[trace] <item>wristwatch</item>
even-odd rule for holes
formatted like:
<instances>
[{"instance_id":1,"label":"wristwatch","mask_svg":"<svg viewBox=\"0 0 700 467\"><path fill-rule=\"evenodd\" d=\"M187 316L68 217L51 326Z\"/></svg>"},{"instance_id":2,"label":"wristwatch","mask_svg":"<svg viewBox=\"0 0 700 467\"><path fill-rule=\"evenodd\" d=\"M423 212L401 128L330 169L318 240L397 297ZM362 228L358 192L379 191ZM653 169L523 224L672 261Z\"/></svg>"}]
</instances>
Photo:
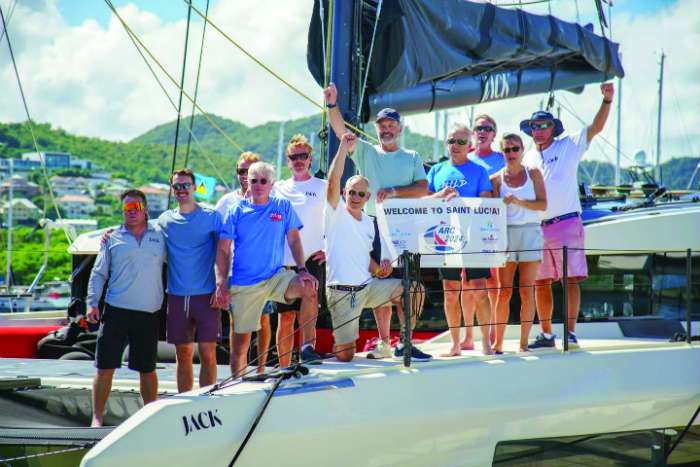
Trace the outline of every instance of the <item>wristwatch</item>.
<instances>
[{"instance_id":1,"label":"wristwatch","mask_svg":"<svg viewBox=\"0 0 700 467\"><path fill-rule=\"evenodd\" d=\"M331 109L336 107L338 105L336 104L331 104L327 103L326 106L327 108Z\"/></svg>"}]
</instances>

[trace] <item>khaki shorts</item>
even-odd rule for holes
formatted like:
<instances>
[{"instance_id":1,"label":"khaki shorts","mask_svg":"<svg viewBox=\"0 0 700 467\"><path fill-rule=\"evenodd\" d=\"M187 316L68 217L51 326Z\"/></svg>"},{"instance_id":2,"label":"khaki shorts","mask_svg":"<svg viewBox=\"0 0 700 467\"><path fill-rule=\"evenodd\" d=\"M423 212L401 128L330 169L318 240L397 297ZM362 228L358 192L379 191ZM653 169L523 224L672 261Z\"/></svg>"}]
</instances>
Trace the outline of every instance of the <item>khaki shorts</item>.
<instances>
[{"instance_id":1,"label":"khaki shorts","mask_svg":"<svg viewBox=\"0 0 700 467\"><path fill-rule=\"evenodd\" d=\"M373 278L362 290L354 292L355 298L353 303L352 292L338 290L327 287L326 292L327 303L331 314L335 344L341 345L353 342L359 337L359 317L364 308L374 308L390 302L394 298L399 297L402 291L401 280L392 278L384 279Z\"/></svg>"},{"instance_id":2,"label":"khaki shorts","mask_svg":"<svg viewBox=\"0 0 700 467\"><path fill-rule=\"evenodd\" d=\"M285 293L290 283L296 276L295 272L286 269L282 269L269 278L252 285L234 285L230 287L230 312L233 318L234 332L238 334L253 332L260 329L260 318L265 304L268 300L283 303L290 303L285 300Z\"/></svg>"},{"instance_id":3,"label":"khaki shorts","mask_svg":"<svg viewBox=\"0 0 700 467\"><path fill-rule=\"evenodd\" d=\"M526 224L522 225L511 225L507 226L508 250L507 262L529 262L533 261L537 262L542 261L543 255L542 251L544 243L542 229L539 224Z\"/></svg>"}]
</instances>

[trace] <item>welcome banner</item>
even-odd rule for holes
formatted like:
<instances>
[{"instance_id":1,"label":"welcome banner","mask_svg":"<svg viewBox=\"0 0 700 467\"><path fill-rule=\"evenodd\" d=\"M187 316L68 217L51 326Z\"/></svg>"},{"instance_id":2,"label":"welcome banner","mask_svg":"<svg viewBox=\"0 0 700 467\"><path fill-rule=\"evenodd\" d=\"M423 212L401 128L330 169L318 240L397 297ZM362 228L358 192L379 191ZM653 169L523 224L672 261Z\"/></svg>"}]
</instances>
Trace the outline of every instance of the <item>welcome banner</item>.
<instances>
[{"instance_id":1,"label":"welcome banner","mask_svg":"<svg viewBox=\"0 0 700 467\"><path fill-rule=\"evenodd\" d=\"M422 198L420 199L390 199L377 206L377 216L380 232L390 245L391 258L395 259L405 250L421 254L421 267L499 267L504 265L506 260L507 237L506 208L502 200L489 198L454 198L450 201Z\"/></svg>"}]
</instances>

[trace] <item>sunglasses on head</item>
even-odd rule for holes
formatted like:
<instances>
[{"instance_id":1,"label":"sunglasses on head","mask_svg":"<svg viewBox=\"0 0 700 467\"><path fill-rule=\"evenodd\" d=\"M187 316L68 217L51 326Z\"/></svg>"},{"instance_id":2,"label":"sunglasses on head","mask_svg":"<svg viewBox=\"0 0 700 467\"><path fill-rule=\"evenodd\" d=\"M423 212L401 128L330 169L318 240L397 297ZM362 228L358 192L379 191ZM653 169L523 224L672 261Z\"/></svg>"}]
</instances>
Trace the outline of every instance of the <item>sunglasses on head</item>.
<instances>
[{"instance_id":1,"label":"sunglasses on head","mask_svg":"<svg viewBox=\"0 0 700 467\"><path fill-rule=\"evenodd\" d=\"M515 153L520 152L521 148L518 146L514 146L510 147L505 147L503 150L503 152L507 154L512 152Z\"/></svg>"},{"instance_id":2,"label":"sunglasses on head","mask_svg":"<svg viewBox=\"0 0 700 467\"><path fill-rule=\"evenodd\" d=\"M363 191L359 191L353 190L352 189L348 191L348 195L351 196L358 196L362 198L363 198L366 196L367 192Z\"/></svg>"},{"instance_id":3,"label":"sunglasses on head","mask_svg":"<svg viewBox=\"0 0 700 467\"><path fill-rule=\"evenodd\" d=\"M139 212L144 211L144 204L141 202L127 202L129 203L124 203L123 207L123 211L126 212L134 210Z\"/></svg>"},{"instance_id":4,"label":"sunglasses on head","mask_svg":"<svg viewBox=\"0 0 700 467\"><path fill-rule=\"evenodd\" d=\"M531 130L542 130L550 128L554 124L551 122L545 122L539 123L532 122L530 125Z\"/></svg>"},{"instance_id":5,"label":"sunglasses on head","mask_svg":"<svg viewBox=\"0 0 700 467\"><path fill-rule=\"evenodd\" d=\"M238 168L237 170L237 174L240 176L247 175L248 173L248 168Z\"/></svg>"},{"instance_id":6,"label":"sunglasses on head","mask_svg":"<svg viewBox=\"0 0 700 467\"><path fill-rule=\"evenodd\" d=\"M309 158L309 154L307 153L298 153L296 154L289 154L287 157L292 161L297 161L302 160L300 161L305 161Z\"/></svg>"},{"instance_id":7,"label":"sunglasses on head","mask_svg":"<svg viewBox=\"0 0 700 467\"><path fill-rule=\"evenodd\" d=\"M249 183L252 185L258 184L265 185L268 183L268 179L267 178L263 178L257 179L258 178L254 178L249 180Z\"/></svg>"},{"instance_id":8,"label":"sunglasses on head","mask_svg":"<svg viewBox=\"0 0 700 467\"><path fill-rule=\"evenodd\" d=\"M476 132L480 131L491 132L495 131L495 127L485 125L475 126L474 131Z\"/></svg>"},{"instance_id":9,"label":"sunglasses on head","mask_svg":"<svg viewBox=\"0 0 700 467\"><path fill-rule=\"evenodd\" d=\"M194 184L189 182L185 182L183 183L173 183L172 185L173 189L178 190L189 190L193 185Z\"/></svg>"},{"instance_id":10,"label":"sunglasses on head","mask_svg":"<svg viewBox=\"0 0 700 467\"><path fill-rule=\"evenodd\" d=\"M468 144L468 140L462 139L457 139L451 138L447 140L447 144L450 145L457 144L463 146L467 145Z\"/></svg>"}]
</instances>

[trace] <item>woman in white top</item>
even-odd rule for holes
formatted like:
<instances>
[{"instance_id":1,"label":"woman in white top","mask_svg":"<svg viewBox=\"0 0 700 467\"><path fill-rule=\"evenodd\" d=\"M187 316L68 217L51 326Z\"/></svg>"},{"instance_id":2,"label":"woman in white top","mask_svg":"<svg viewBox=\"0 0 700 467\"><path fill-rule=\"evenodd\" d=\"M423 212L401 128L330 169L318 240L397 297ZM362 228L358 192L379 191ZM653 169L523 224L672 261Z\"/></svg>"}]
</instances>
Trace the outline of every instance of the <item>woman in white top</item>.
<instances>
[{"instance_id":1,"label":"woman in white top","mask_svg":"<svg viewBox=\"0 0 700 467\"><path fill-rule=\"evenodd\" d=\"M543 238L540 223L540 211L545 211L547 204L545 188L542 174L538 169L522 166L524 147L521 137L511 133L503 136L500 145L506 161L506 166L491 177L494 196L502 198L507 207L508 253L506 265L498 270L499 284L499 291L496 309L496 342L494 348L496 354L502 353L503 340L509 313L515 271L519 267L519 291L521 302L520 320L521 324L520 351L527 351L529 333L535 313L535 302L534 285L538 269L542 259Z\"/></svg>"}]
</instances>

